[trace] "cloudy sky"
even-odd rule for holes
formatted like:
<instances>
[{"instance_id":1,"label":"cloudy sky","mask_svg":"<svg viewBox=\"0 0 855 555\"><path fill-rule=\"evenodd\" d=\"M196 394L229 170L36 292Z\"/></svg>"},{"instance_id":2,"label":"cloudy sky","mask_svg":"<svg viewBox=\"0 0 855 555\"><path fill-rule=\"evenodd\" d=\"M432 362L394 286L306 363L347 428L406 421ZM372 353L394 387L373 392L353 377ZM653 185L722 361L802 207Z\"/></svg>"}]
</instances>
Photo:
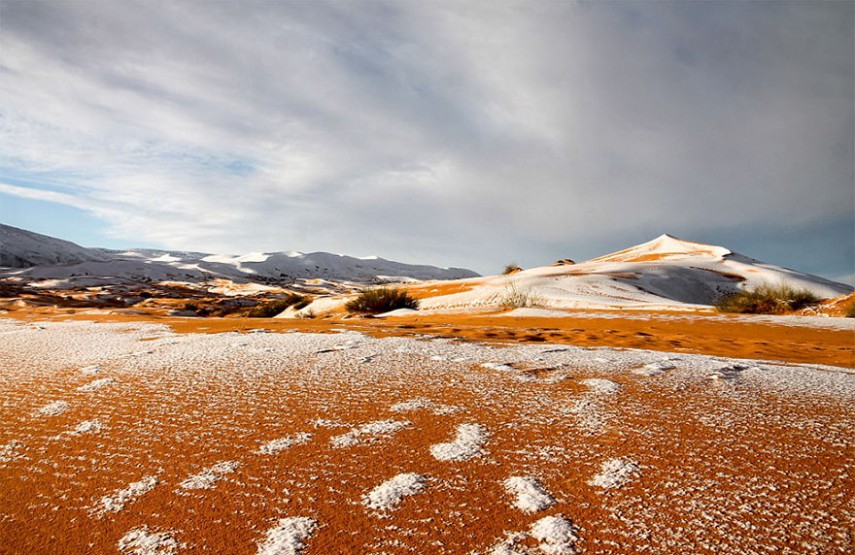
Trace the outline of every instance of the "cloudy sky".
<instances>
[{"instance_id":1,"label":"cloudy sky","mask_svg":"<svg viewBox=\"0 0 855 555\"><path fill-rule=\"evenodd\" d=\"M566 257L581 260L648 240L662 233L724 245L754 257L830 277L850 279L855 269L854 2L744 2L396 1L72 1L0 0L0 222L66 238L88 246L146 246L235 253L262 250L319 250L497 272L509 261L535 267Z\"/></svg>"}]
</instances>

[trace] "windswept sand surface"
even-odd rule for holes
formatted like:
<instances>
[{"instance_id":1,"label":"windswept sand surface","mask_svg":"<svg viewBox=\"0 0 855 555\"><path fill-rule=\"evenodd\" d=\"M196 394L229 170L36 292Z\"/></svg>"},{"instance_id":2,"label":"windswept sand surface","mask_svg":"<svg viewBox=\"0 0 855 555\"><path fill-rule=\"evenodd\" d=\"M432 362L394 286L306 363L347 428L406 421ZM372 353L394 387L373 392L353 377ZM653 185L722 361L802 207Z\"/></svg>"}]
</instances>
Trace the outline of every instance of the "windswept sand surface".
<instances>
[{"instance_id":1,"label":"windswept sand surface","mask_svg":"<svg viewBox=\"0 0 855 555\"><path fill-rule=\"evenodd\" d=\"M783 363L669 352L570 346L544 342L506 346L454 341L434 336L376 338L352 331L336 333L242 333L177 334L165 326L141 323L29 322L1 319L0 330L0 552L12 554L150 553L319 554L511 554L542 553L845 554L855 547L855 373L841 366Z\"/></svg>"}]
</instances>

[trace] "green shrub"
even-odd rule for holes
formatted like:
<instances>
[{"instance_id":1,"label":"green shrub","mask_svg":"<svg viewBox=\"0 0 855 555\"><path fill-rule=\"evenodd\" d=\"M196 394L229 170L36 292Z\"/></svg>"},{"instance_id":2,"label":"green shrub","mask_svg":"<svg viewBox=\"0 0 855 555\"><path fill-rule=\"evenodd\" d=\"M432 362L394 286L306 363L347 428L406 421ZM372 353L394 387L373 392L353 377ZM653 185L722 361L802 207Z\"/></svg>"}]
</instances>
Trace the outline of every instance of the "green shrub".
<instances>
[{"instance_id":1,"label":"green shrub","mask_svg":"<svg viewBox=\"0 0 855 555\"><path fill-rule=\"evenodd\" d=\"M762 314L780 314L800 309L819 301L818 297L806 289L797 289L786 285L772 286L764 285L750 291L740 291L720 298L715 304L716 308L722 312Z\"/></svg>"},{"instance_id":2,"label":"green shrub","mask_svg":"<svg viewBox=\"0 0 855 555\"><path fill-rule=\"evenodd\" d=\"M403 308L410 309L417 309L419 304L417 300L413 298L405 291L393 288L381 287L367 289L346 304L345 307L349 312L374 314L388 312L394 310Z\"/></svg>"},{"instance_id":3,"label":"green shrub","mask_svg":"<svg viewBox=\"0 0 855 555\"><path fill-rule=\"evenodd\" d=\"M248 313L248 317L269 318L274 317L286 309L293 306L298 310L305 307L313 301L309 296L291 293L287 297L270 301L252 308Z\"/></svg>"}]
</instances>

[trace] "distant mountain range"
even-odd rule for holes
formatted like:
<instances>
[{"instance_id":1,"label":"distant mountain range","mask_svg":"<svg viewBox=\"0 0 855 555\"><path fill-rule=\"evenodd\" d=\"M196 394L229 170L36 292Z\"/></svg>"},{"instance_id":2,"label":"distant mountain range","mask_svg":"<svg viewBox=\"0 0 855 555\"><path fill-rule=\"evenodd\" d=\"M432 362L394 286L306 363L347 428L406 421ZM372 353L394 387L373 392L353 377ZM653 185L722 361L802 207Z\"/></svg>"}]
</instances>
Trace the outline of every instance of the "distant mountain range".
<instances>
[{"instance_id":1,"label":"distant mountain range","mask_svg":"<svg viewBox=\"0 0 855 555\"><path fill-rule=\"evenodd\" d=\"M454 280L454 287L428 288L420 294L422 310L466 310L495 309L515 305L519 308L627 308L670 309L709 305L724 294L765 285L784 285L808 290L821 299L852 293L852 286L755 260L720 246L699 243L664 235L646 243L576 264L567 258L551 265L514 272L508 275L482 277L466 269L404 264L373 257L362 258L319 252L306 254L297 252L252 253L239 256L149 249L113 250L82 247L70 242L0 224L0 273L0 281L60 289L96 286L129 286L166 282L202 283L220 279L240 284L253 283L276 285L364 284L382 282L416 282L426 280ZM514 303L507 303L509 297L517 297Z\"/></svg>"},{"instance_id":2,"label":"distant mountain range","mask_svg":"<svg viewBox=\"0 0 855 555\"><path fill-rule=\"evenodd\" d=\"M479 274L466 269L407 264L374 257L360 258L323 252L303 253L291 251L268 253L252 253L241 256L149 249L114 250L82 247L74 243L10 226L0 223L0 277L16 277L23 281L58 280L72 286L113 284L117 282L204 281L221 278L239 282L286 284L299 280L319 279L363 283L382 281L445 280L474 277Z\"/></svg>"}]
</instances>

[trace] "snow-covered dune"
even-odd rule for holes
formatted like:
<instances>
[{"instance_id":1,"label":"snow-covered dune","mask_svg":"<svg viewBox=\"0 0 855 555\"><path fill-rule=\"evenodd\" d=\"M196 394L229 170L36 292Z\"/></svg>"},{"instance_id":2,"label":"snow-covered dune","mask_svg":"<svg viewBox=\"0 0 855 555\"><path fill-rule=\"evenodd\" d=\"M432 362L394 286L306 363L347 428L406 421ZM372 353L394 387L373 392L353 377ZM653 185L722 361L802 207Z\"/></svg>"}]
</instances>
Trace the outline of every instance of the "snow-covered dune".
<instances>
[{"instance_id":1,"label":"snow-covered dune","mask_svg":"<svg viewBox=\"0 0 855 555\"><path fill-rule=\"evenodd\" d=\"M710 305L723 294L743 289L751 289L761 285L786 285L809 290L823 299L851 292L850 286L755 260L731 251L724 247L682 240L669 235L663 235L649 242L578 264L563 264L534 268L509 275L469 279L459 283L469 287L467 291L422 299L421 309L459 309L534 306L554 308L626 308L675 309Z\"/></svg>"},{"instance_id":2,"label":"snow-covered dune","mask_svg":"<svg viewBox=\"0 0 855 555\"><path fill-rule=\"evenodd\" d=\"M22 268L48 264L62 264L77 263L87 261L104 261L110 259L107 255L97 249L88 249L71 242L32 232L6 225L0 224L0 267L7 267Z\"/></svg>"},{"instance_id":3,"label":"snow-covered dune","mask_svg":"<svg viewBox=\"0 0 855 555\"><path fill-rule=\"evenodd\" d=\"M380 281L444 280L474 277L476 273L465 269L406 264L375 257L360 258L322 252L305 254L293 251L266 253L252 253L240 256L211 254L198 252L145 249L115 250L87 248L65 241L0 224L0 265L12 269L0 270L0 278L7 277L21 281L54 280L52 287L60 288L69 285L97 285L121 282L148 282L171 281L199 282L214 279L226 279L237 282L290 283L300 279L322 279L340 282L370 283Z\"/></svg>"}]
</instances>

